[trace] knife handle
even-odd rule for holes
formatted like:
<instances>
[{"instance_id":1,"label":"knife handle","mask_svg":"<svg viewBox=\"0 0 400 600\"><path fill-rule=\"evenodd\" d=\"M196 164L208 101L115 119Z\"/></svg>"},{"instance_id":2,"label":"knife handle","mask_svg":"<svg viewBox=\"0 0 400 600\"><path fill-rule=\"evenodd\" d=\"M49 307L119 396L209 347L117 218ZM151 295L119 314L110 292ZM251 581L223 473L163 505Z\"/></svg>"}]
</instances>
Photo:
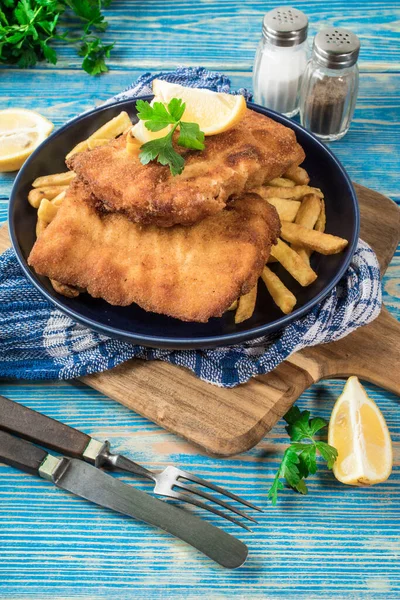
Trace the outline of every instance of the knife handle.
<instances>
[{"instance_id":1,"label":"knife handle","mask_svg":"<svg viewBox=\"0 0 400 600\"><path fill-rule=\"evenodd\" d=\"M42 414L4 397L0 395L0 429L14 433L21 437L42 445L46 447L57 451L68 456L80 458L91 439L88 435Z\"/></svg>"},{"instance_id":2,"label":"knife handle","mask_svg":"<svg viewBox=\"0 0 400 600\"><path fill-rule=\"evenodd\" d=\"M14 436L4 431L0 431L0 461L26 472L37 475L39 468L48 454L46 451L34 445L29 442Z\"/></svg>"}]
</instances>

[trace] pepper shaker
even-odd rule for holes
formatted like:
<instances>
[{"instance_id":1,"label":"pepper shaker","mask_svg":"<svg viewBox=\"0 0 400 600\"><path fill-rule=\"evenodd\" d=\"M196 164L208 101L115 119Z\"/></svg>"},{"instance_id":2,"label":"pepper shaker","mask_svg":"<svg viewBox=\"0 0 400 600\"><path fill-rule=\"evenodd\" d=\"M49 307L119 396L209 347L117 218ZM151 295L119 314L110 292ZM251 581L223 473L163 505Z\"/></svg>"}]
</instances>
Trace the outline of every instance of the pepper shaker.
<instances>
[{"instance_id":1,"label":"pepper shaker","mask_svg":"<svg viewBox=\"0 0 400 600\"><path fill-rule=\"evenodd\" d=\"M312 57L308 64L302 83L300 98L300 114L301 124L323 141L333 141L342 138L348 131L354 112L358 90L358 80L359 76L357 63L360 47L359 37L344 28L326 28L318 33L314 40Z\"/></svg>"},{"instance_id":2,"label":"pepper shaker","mask_svg":"<svg viewBox=\"0 0 400 600\"><path fill-rule=\"evenodd\" d=\"M257 49L253 73L253 80L254 98L257 103L282 113L290 117L295 115L298 111L299 94L302 76L306 68L308 57L307 40L308 20L304 13L294 8L286 7L279 7L268 12L264 17L262 31L262 38Z\"/></svg>"}]
</instances>

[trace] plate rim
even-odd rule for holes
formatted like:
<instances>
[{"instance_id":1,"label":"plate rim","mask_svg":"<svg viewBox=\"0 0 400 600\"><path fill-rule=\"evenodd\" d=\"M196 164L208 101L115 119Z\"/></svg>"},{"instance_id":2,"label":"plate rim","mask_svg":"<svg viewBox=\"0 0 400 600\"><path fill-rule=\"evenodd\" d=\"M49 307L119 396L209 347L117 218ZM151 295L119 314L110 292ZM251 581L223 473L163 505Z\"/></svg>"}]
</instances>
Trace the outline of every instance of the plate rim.
<instances>
[{"instance_id":1,"label":"plate rim","mask_svg":"<svg viewBox=\"0 0 400 600\"><path fill-rule=\"evenodd\" d=\"M211 336L204 336L196 338L184 337L171 337L159 335L135 334L119 328L104 324L100 324L89 317L85 317L65 305L51 294L31 270L18 243L14 217L14 206L16 202L16 191L23 176L25 168L32 163L40 152L43 145L64 133L70 126L78 123L93 114L102 112L116 106L124 107L136 102L139 98L146 100L152 99L154 95L144 95L136 97L109 103L85 112L69 120L41 143L23 165L14 181L10 196L8 212L8 223L10 239L19 264L28 279L50 303L56 306L60 311L81 324L102 334L138 345L155 348L185 349L206 348L230 346L261 337L278 330L282 329L292 322L308 313L330 293L346 272L350 264L358 243L360 228L360 212L356 193L351 180L342 164L330 149L319 139L296 122L272 110L255 103L247 101L248 108L269 117L277 120L293 130L301 130L317 144L323 152L328 153L348 185L353 203L355 218L355 225L352 238L349 242L347 258L332 280L313 298L303 305L292 312L266 324L243 331Z\"/></svg>"}]
</instances>

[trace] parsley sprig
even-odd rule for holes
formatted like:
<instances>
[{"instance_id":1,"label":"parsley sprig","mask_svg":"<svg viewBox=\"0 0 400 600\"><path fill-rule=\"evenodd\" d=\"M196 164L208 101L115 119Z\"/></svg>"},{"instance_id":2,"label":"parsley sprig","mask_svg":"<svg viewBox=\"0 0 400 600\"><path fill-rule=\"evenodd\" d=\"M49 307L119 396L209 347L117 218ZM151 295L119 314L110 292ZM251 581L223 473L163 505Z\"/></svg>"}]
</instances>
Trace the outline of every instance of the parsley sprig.
<instances>
[{"instance_id":1,"label":"parsley sprig","mask_svg":"<svg viewBox=\"0 0 400 600\"><path fill-rule=\"evenodd\" d=\"M184 157L175 150L173 144L173 137L176 130L179 126L179 135L177 141L178 145L189 149L204 150L204 134L197 123L186 122L181 120L187 105L180 99L174 98L166 105L161 102L156 102L152 105L146 101L140 100L136 101L136 108L139 119L143 121L146 128L153 132L161 131L167 127L172 126L171 130L163 137L155 139L145 143L141 147L141 151L139 157L142 164L147 164L153 160L157 160L160 164L169 166L171 172L174 176L182 173L184 166Z\"/></svg>"},{"instance_id":2,"label":"parsley sprig","mask_svg":"<svg viewBox=\"0 0 400 600\"><path fill-rule=\"evenodd\" d=\"M300 411L297 406L293 406L285 415L284 419L289 425L285 428L292 442L285 452L279 468L268 494L269 499L276 505L278 492L285 489L281 479L285 480L288 486L303 494L308 494L308 489L304 480L311 474L315 474L317 470L317 454L321 455L331 470L338 454L336 449L325 442L315 439L315 434L322 429L327 426L327 422L319 417L310 419L310 411Z\"/></svg>"},{"instance_id":3,"label":"parsley sprig","mask_svg":"<svg viewBox=\"0 0 400 600\"><path fill-rule=\"evenodd\" d=\"M109 6L111 0L0 0L0 63L16 64L20 67L25 68L34 66L38 61L45 60L53 64L57 64L57 52L51 44L54 41L70 43L76 46L79 56L83 57L82 68L88 73L94 75L107 71L105 59L109 57L114 44L104 44L96 33L105 31L107 24L102 13L102 8Z\"/></svg>"}]
</instances>

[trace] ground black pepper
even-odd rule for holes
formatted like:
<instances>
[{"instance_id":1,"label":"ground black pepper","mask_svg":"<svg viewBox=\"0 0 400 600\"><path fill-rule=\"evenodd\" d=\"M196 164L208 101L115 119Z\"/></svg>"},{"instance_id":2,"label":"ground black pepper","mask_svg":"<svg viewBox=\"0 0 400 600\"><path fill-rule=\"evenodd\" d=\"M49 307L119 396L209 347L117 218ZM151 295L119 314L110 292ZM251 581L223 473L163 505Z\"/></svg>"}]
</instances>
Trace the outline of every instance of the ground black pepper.
<instances>
[{"instance_id":1,"label":"ground black pepper","mask_svg":"<svg viewBox=\"0 0 400 600\"><path fill-rule=\"evenodd\" d=\"M305 120L308 124L309 129L314 133L322 135L332 135L340 132L342 128L343 119L346 113L346 102L348 91L348 81L342 77L324 76L315 83L311 92L305 101L304 110Z\"/></svg>"}]
</instances>

